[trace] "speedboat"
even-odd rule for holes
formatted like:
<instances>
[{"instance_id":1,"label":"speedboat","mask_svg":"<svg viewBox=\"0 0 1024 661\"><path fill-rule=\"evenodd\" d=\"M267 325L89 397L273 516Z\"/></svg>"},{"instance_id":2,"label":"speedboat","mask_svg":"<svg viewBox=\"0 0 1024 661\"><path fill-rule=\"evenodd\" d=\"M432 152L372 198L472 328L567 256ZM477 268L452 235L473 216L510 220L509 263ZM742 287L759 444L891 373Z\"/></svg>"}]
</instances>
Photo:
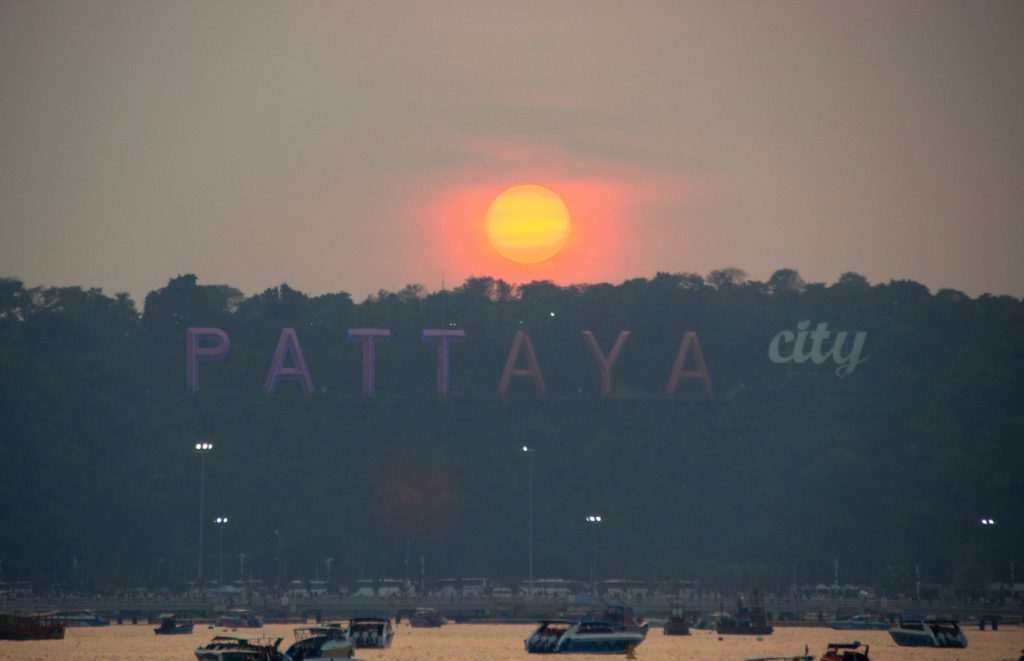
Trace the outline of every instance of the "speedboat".
<instances>
[{"instance_id":1,"label":"speedboat","mask_svg":"<svg viewBox=\"0 0 1024 661\"><path fill-rule=\"evenodd\" d=\"M195 650L196 661L283 661L284 657L278 648L283 639L279 638L272 641L266 638L251 639L229 636L215 636L210 643Z\"/></svg>"},{"instance_id":2,"label":"speedboat","mask_svg":"<svg viewBox=\"0 0 1024 661\"><path fill-rule=\"evenodd\" d=\"M856 640L851 643L829 643L825 654L821 657L820 661L869 661L868 653L869 646L863 645Z\"/></svg>"},{"instance_id":3,"label":"speedboat","mask_svg":"<svg viewBox=\"0 0 1024 661\"><path fill-rule=\"evenodd\" d=\"M158 635L192 634L194 623L190 620L179 620L175 614L169 613L160 615L160 626L154 629L154 633Z\"/></svg>"},{"instance_id":4,"label":"speedboat","mask_svg":"<svg viewBox=\"0 0 1024 661\"><path fill-rule=\"evenodd\" d=\"M914 646L950 648L967 648L967 639L959 627L957 621L950 619L929 617L920 619L901 619L899 625L889 630L890 635L896 644L902 646Z\"/></svg>"},{"instance_id":5,"label":"speedboat","mask_svg":"<svg viewBox=\"0 0 1024 661\"><path fill-rule=\"evenodd\" d=\"M339 624L332 623L325 626L302 627L294 629L295 641L285 652L284 657L285 661L303 661L313 659L348 659L354 656L354 645L347 630Z\"/></svg>"},{"instance_id":6,"label":"speedboat","mask_svg":"<svg viewBox=\"0 0 1024 661\"><path fill-rule=\"evenodd\" d=\"M355 647L360 648L386 648L390 646L394 633L390 620L386 618L352 618L349 622L349 635Z\"/></svg>"},{"instance_id":7,"label":"speedboat","mask_svg":"<svg viewBox=\"0 0 1024 661\"><path fill-rule=\"evenodd\" d=\"M868 613L863 613L854 615L848 618L832 620L827 622L828 626L837 630L887 630L891 627L890 623L879 617Z\"/></svg>"},{"instance_id":8,"label":"speedboat","mask_svg":"<svg viewBox=\"0 0 1024 661\"><path fill-rule=\"evenodd\" d=\"M411 627L441 627L447 623L447 619L440 613L434 609L430 608L417 608L415 612L409 616L409 622Z\"/></svg>"},{"instance_id":9,"label":"speedboat","mask_svg":"<svg viewBox=\"0 0 1024 661\"><path fill-rule=\"evenodd\" d=\"M106 619L89 610L80 610L78 611L61 611L56 614L55 618L64 622L66 627L88 627L107 626L110 622Z\"/></svg>"},{"instance_id":10,"label":"speedboat","mask_svg":"<svg viewBox=\"0 0 1024 661\"><path fill-rule=\"evenodd\" d=\"M242 609L234 609L221 616L217 619L217 626L224 628L262 628L264 623L260 616L250 610Z\"/></svg>"},{"instance_id":11,"label":"speedboat","mask_svg":"<svg viewBox=\"0 0 1024 661\"><path fill-rule=\"evenodd\" d=\"M593 621L576 622L557 620L548 620L542 622L530 637L523 642L527 653L572 653L595 654L623 654L628 653L642 643L646 637L638 631L628 631L616 630L609 622Z\"/></svg>"}]
</instances>

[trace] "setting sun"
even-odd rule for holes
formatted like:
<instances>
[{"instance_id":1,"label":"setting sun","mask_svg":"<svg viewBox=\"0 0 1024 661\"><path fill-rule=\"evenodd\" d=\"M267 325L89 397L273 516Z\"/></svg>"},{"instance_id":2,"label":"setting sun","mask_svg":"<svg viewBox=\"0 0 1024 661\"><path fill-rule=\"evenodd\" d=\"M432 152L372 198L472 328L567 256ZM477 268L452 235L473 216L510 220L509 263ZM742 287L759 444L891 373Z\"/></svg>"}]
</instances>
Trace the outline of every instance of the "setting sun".
<instances>
[{"instance_id":1,"label":"setting sun","mask_svg":"<svg viewBox=\"0 0 1024 661\"><path fill-rule=\"evenodd\" d=\"M520 185L509 188L496 197L489 207L486 219L486 233L491 246L502 256L512 261L523 264L539 263L549 259L561 251L569 238L571 223L568 209L560 197L549 189L535 185Z\"/></svg>"}]
</instances>

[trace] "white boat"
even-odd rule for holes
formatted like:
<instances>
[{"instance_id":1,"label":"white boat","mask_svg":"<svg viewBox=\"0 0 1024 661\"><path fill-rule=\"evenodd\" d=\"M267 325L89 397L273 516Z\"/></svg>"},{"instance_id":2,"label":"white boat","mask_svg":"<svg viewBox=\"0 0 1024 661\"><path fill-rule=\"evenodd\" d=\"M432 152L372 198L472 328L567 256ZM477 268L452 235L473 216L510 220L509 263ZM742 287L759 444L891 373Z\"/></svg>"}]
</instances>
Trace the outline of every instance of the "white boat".
<instances>
[{"instance_id":1,"label":"white boat","mask_svg":"<svg viewBox=\"0 0 1024 661\"><path fill-rule=\"evenodd\" d=\"M967 640L956 620L929 617L930 618L901 620L898 626L888 630L896 645L918 647L967 648Z\"/></svg>"},{"instance_id":2,"label":"white boat","mask_svg":"<svg viewBox=\"0 0 1024 661\"><path fill-rule=\"evenodd\" d=\"M348 631L339 624L332 623L325 626L300 627L294 630L295 642L285 651L284 656L285 661L304 661L312 659L349 659L353 657L355 647Z\"/></svg>"},{"instance_id":3,"label":"white boat","mask_svg":"<svg viewBox=\"0 0 1024 661\"><path fill-rule=\"evenodd\" d=\"M524 647L528 653L571 653L594 654L627 654L645 640L644 634L638 631L627 631L617 630L609 622L591 621L576 622L553 620L542 621L531 636L524 641Z\"/></svg>"}]
</instances>

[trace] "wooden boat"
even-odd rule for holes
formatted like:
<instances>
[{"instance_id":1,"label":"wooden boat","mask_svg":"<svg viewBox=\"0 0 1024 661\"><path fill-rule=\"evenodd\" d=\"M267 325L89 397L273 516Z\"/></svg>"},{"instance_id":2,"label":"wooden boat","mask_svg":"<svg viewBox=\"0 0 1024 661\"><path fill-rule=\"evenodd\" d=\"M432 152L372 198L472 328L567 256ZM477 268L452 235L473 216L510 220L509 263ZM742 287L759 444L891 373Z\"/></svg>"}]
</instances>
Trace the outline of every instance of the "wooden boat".
<instances>
[{"instance_id":1,"label":"wooden boat","mask_svg":"<svg viewBox=\"0 0 1024 661\"><path fill-rule=\"evenodd\" d=\"M16 614L10 613L0 614L0 639L9 640L26 640L63 639L65 635L65 626L64 622L56 618L55 613Z\"/></svg>"}]
</instances>

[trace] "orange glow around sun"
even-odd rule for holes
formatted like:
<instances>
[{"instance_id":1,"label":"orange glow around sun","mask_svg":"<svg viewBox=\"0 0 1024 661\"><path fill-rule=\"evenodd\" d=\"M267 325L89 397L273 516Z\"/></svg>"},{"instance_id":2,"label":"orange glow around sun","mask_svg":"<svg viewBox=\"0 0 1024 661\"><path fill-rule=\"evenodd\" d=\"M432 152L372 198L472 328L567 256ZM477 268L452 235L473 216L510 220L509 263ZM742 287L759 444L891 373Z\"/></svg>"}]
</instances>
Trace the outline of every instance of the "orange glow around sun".
<instances>
[{"instance_id":1,"label":"orange glow around sun","mask_svg":"<svg viewBox=\"0 0 1024 661\"><path fill-rule=\"evenodd\" d=\"M495 198L488 210L485 221L487 237L491 245L502 257L521 264L534 264L546 261L560 252L565 246L570 234L571 222L568 210L562 199L549 189L535 185L519 185L507 189Z\"/></svg>"}]
</instances>

